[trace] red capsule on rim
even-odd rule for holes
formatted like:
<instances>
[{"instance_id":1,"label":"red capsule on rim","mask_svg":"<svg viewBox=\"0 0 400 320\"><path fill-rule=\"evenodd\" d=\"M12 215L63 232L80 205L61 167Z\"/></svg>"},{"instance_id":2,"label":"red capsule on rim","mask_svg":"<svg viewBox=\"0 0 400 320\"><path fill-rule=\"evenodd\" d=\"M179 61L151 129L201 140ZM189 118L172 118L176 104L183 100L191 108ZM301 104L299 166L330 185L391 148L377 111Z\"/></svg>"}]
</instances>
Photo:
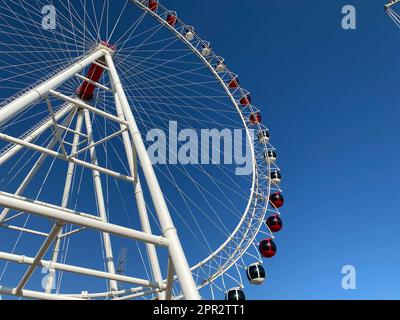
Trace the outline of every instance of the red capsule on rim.
<instances>
[{"instance_id":1,"label":"red capsule on rim","mask_svg":"<svg viewBox=\"0 0 400 320\"><path fill-rule=\"evenodd\" d=\"M149 0L148 4L148 8L152 11L155 12L158 8L158 1L154 0Z\"/></svg>"},{"instance_id":2,"label":"red capsule on rim","mask_svg":"<svg viewBox=\"0 0 400 320\"><path fill-rule=\"evenodd\" d=\"M270 238L266 239L265 239L260 242L259 247L260 254L265 258L271 258L274 256L275 256L277 250L276 245L272 239Z\"/></svg>"},{"instance_id":3,"label":"red capsule on rim","mask_svg":"<svg viewBox=\"0 0 400 320\"><path fill-rule=\"evenodd\" d=\"M253 125L261 123L262 119L261 114L258 112L254 112L256 113L252 113L249 118L250 124Z\"/></svg>"},{"instance_id":4,"label":"red capsule on rim","mask_svg":"<svg viewBox=\"0 0 400 320\"><path fill-rule=\"evenodd\" d=\"M282 220L278 214L277 214L269 217L266 221L266 223L270 230L275 233L281 231L283 226L283 224Z\"/></svg>"},{"instance_id":5,"label":"red capsule on rim","mask_svg":"<svg viewBox=\"0 0 400 320\"><path fill-rule=\"evenodd\" d=\"M280 192L277 192L270 195L269 200L276 208L281 208L284 203L284 198Z\"/></svg>"},{"instance_id":6,"label":"red capsule on rim","mask_svg":"<svg viewBox=\"0 0 400 320\"><path fill-rule=\"evenodd\" d=\"M238 77L233 78L228 84L228 87L231 89L235 89L239 87L240 86L239 82Z\"/></svg>"},{"instance_id":7,"label":"red capsule on rim","mask_svg":"<svg viewBox=\"0 0 400 320\"><path fill-rule=\"evenodd\" d=\"M245 95L247 96L243 96L240 100L240 102L242 106L246 106L250 105L252 100L250 95Z\"/></svg>"},{"instance_id":8,"label":"red capsule on rim","mask_svg":"<svg viewBox=\"0 0 400 320\"><path fill-rule=\"evenodd\" d=\"M166 20L169 25L173 27L176 25L177 19L176 13L172 12L170 12L167 16Z\"/></svg>"}]
</instances>

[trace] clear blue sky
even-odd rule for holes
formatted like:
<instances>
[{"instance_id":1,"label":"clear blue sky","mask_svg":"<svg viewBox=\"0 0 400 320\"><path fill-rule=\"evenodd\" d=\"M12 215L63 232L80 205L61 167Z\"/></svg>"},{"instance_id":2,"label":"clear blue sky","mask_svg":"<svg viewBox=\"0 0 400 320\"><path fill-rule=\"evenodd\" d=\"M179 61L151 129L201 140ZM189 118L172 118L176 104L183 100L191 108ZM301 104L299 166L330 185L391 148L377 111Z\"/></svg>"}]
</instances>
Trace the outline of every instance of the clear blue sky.
<instances>
[{"instance_id":1,"label":"clear blue sky","mask_svg":"<svg viewBox=\"0 0 400 320\"><path fill-rule=\"evenodd\" d=\"M176 11L183 20L195 26L202 38L211 41L215 50L226 58L231 69L240 75L241 82L262 107L263 117L271 130L272 142L277 148L284 181L282 185L286 201L283 209L284 229L277 237L278 254L266 263L268 279L262 287L246 287L247 298L255 299L399 299L400 276L399 261L400 206L397 200L400 196L398 163L400 142L398 95L397 88L400 63L396 58L400 52L400 32L383 10L384 1L339 0L320 1L316 0L220 1L211 0L193 1L164 0L163 4ZM357 270L357 290L346 291L341 288L342 266L351 264ZM341 29L342 7L348 4L354 5L357 11L357 30L345 30Z\"/></svg>"},{"instance_id":2,"label":"clear blue sky","mask_svg":"<svg viewBox=\"0 0 400 320\"><path fill-rule=\"evenodd\" d=\"M400 141L398 90L400 39L400 32L383 10L384 1L321 1L315 0L293 1L219 1L205 0L201 1L167 1L169 7L177 8L187 20L201 27L202 37L211 39L215 47L227 57L230 65L238 74L257 100L264 102L263 114L271 130L273 141L280 155L279 163L284 177L284 188L287 201L283 211L285 229L277 241L279 252L266 266L269 278L263 287L247 289L248 298L285 299L341 299L400 298L399 239L400 224L399 187L400 172L398 168ZM348 264L355 265L357 272L357 290L347 291L341 289L341 267ZM341 8L349 3L357 9L357 30L344 31L341 27Z\"/></svg>"},{"instance_id":3,"label":"clear blue sky","mask_svg":"<svg viewBox=\"0 0 400 320\"><path fill-rule=\"evenodd\" d=\"M342 1L288 1L283 6L281 1L264 1L258 9L240 2L229 15L235 20L239 19L241 11L253 19L249 24L240 24L238 38L247 38L247 49L239 53L220 35L216 35L233 54L230 59L235 59L242 75L251 80L254 94L265 103L265 112L281 156L280 163L285 176L286 204L285 234L279 237L280 252L271 266L269 283L254 294L267 294L268 298L344 298L399 298L400 274L398 266L399 258L399 189L398 150L399 146L397 78L399 73L399 64L395 57L399 51L400 32L382 10L383 1L350 1L357 8L357 31L343 31L340 26L342 6L350 3ZM351 264L357 268L357 290L348 292L341 289L341 266Z\"/></svg>"}]
</instances>

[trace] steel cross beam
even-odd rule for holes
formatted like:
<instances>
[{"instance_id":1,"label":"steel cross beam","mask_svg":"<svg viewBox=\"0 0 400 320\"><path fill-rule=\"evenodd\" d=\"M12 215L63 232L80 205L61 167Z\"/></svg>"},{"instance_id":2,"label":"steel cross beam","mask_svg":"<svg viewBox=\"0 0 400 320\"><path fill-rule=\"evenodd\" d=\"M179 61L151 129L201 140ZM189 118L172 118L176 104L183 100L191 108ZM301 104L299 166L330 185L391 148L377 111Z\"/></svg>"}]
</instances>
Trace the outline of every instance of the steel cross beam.
<instances>
[{"instance_id":1,"label":"steel cross beam","mask_svg":"<svg viewBox=\"0 0 400 320\"><path fill-rule=\"evenodd\" d=\"M63 100L70 103L87 110L93 113L115 122L120 123L127 125L127 122L121 120L117 117L106 112L91 106L79 99L69 97L61 93L51 89L49 91L50 94Z\"/></svg>"},{"instance_id":2,"label":"steel cross beam","mask_svg":"<svg viewBox=\"0 0 400 320\"><path fill-rule=\"evenodd\" d=\"M114 171L98 166L73 157L66 157L61 153L42 147L8 135L0 133L0 139L16 144L21 145L25 147L51 156L59 159L74 163L86 168L98 170L98 171L115 178L127 181L134 182L134 178L130 177Z\"/></svg>"},{"instance_id":3,"label":"steel cross beam","mask_svg":"<svg viewBox=\"0 0 400 320\"><path fill-rule=\"evenodd\" d=\"M120 275L113 273L106 272L67 264L53 262L51 261L39 260L38 265L42 267L65 271L82 275L97 277L117 281L128 283L141 286L159 289L163 290L165 286L161 283L158 283L143 279L136 278L128 276ZM28 257L21 255L12 254L4 252L0 252L0 259L21 264L34 265L34 258Z\"/></svg>"},{"instance_id":4,"label":"steel cross beam","mask_svg":"<svg viewBox=\"0 0 400 320\"><path fill-rule=\"evenodd\" d=\"M0 294L13 296L17 296L27 298L33 299L50 300L82 300L81 298L77 297L73 297L54 295L36 291L26 290L17 291L17 289L15 288L10 288L2 286L0 286Z\"/></svg>"},{"instance_id":5,"label":"steel cross beam","mask_svg":"<svg viewBox=\"0 0 400 320\"><path fill-rule=\"evenodd\" d=\"M57 206L37 201L32 200L0 191L0 206L30 213L39 216L86 228L116 235L122 237L156 245L163 247L168 247L170 243L168 239L162 236L150 235L146 233L121 226L104 222L95 218L88 214L77 212Z\"/></svg>"},{"instance_id":6,"label":"steel cross beam","mask_svg":"<svg viewBox=\"0 0 400 320\"><path fill-rule=\"evenodd\" d=\"M100 47L99 47L87 56L70 67L43 83L39 85L25 94L6 105L0 109L0 127L6 123L11 119L25 110L33 103L44 97L51 89L55 89L67 80L88 66L96 60L104 56L108 51Z\"/></svg>"},{"instance_id":7,"label":"steel cross beam","mask_svg":"<svg viewBox=\"0 0 400 320\"><path fill-rule=\"evenodd\" d=\"M127 131L127 128L124 128L106 137L95 142L91 142L93 143L75 152L70 154L70 157L75 157L75 156L84 152L92 148L102 144L120 135L124 132Z\"/></svg>"}]
</instances>

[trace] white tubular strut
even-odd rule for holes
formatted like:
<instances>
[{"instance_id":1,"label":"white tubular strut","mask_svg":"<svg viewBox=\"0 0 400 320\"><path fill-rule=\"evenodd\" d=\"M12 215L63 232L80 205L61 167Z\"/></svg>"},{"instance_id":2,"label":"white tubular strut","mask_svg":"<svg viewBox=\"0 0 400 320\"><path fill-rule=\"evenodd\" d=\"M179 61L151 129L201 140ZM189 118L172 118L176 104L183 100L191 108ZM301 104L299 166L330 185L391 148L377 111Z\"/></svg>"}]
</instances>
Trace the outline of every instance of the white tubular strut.
<instances>
[{"instance_id":1,"label":"white tubular strut","mask_svg":"<svg viewBox=\"0 0 400 320\"><path fill-rule=\"evenodd\" d=\"M153 202L163 233L164 237L170 241L169 250L169 254L171 259L184 295L185 299L190 300L199 300L200 296L182 247L163 195L152 165L131 109L113 61L112 55L108 53L105 58L109 72L111 82L114 90L118 95L125 117L128 122L128 126L134 146L140 161L141 165Z\"/></svg>"},{"instance_id":2,"label":"white tubular strut","mask_svg":"<svg viewBox=\"0 0 400 320\"><path fill-rule=\"evenodd\" d=\"M61 206L63 208L67 208L70 196L70 194L75 168L75 163L69 161L67 172ZM82 127L83 119L82 111L79 109L75 128L75 132L71 148L71 152L76 152L79 144L80 139L80 135ZM62 228L61 228L56 238L53 250L52 257L52 262L56 263L58 259L59 251L61 243ZM49 273L47 279L46 290L45 288L46 293L51 293L54 285L55 275L55 269L53 268L49 270Z\"/></svg>"},{"instance_id":3,"label":"white tubular strut","mask_svg":"<svg viewBox=\"0 0 400 320\"><path fill-rule=\"evenodd\" d=\"M94 185L97 204L100 217L103 222L107 222L107 216L101 179L99 171L95 170L92 170L93 180ZM110 236L108 233L102 233L103 238L107 269L110 274L115 274L115 269L112 251ZM89 111L85 109L84 112L87 133L88 135L88 145L90 146L94 143L92 125ZM97 155L96 154L95 147L90 147L90 153L92 164L98 165ZM110 285L111 291L118 291L118 285L115 280L110 280Z\"/></svg>"},{"instance_id":4,"label":"white tubular strut","mask_svg":"<svg viewBox=\"0 0 400 320\"><path fill-rule=\"evenodd\" d=\"M28 92L15 100L6 105L0 109L0 126L4 125L7 122L14 117L28 108L31 104L47 95L49 90L57 88L57 87L89 65L95 60L100 58L105 55L108 51L104 49L98 48L86 57L60 73L43 83Z\"/></svg>"},{"instance_id":5,"label":"white tubular strut","mask_svg":"<svg viewBox=\"0 0 400 320\"><path fill-rule=\"evenodd\" d=\"M128 132L124 131L122 134L123 140L124 145L131 174L131 176L135 178L136 182L132 184L134 184L134 192L137 205L138 209L139 216L143 232L150 234L152 234L151 226L150 224L142 189L141 186L140 180L137 174L137 167L136 154L133 150L130 137ZM161 283L163 279L156 250L155 246L151 244L146 244L147 253L149 258L150 263L154 279L154 281ZM125 121L125 118L121 104L117 93L115 93L115 101L117 114L120 119ZM159 292L158 295L159 300L165 300L165 292ZM121 130L125 128L125 126L121 124Z\"/></svg>"}]
</instances>

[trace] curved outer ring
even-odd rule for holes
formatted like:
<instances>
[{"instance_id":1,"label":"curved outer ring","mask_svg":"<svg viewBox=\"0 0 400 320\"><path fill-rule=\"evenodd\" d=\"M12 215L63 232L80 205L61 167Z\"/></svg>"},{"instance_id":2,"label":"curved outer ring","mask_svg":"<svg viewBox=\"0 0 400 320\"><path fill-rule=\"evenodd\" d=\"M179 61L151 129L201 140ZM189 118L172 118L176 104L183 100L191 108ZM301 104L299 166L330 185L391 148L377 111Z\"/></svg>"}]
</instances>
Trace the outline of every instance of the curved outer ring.
<instances>
[{"instance_id":1,"label":"curved outer ring","mask_svg":"<svg viewBox=\"0 0 400 320\"><path fill-rule=\"evenodd\" d=\"M170 29L175 35L197 55L210 70L225 90L241 117L251 149L253 166L253 181L251 189L251 194L245 211L238 225L227 240L212 254L197 264L191 267L192 272L200 268L209 263L211 268L212 260L216 260L219 256L236 237L246 222L248 226L240 237L240 243L232 242L236 248L233 253L229 254L229 258L222 266L216 261L214 261L219 268L212 276L197 284L199 289L213 281L230 269L242 256L253 243L256 236L263 224L268 207L270 191L273 187L270 180L268 178L271 171L271 163L264 160L264 153L271 149L265 144L259 144L253 145L250 129L246 120L251 113L255 112L255 108L251 105L247 106L250 111L247 117L240 108L234 94L228 87L226 83L214 68L209 61L223 62L210 48L211 53L208 59L203 56L199 50L199 46L209 45L204 41L194 32L195 38L191 41L186 40L182 31L189 26L182 22L178 17L175 26L171 26L162 16L171 12L159 3L155 13L146 6L147 1L129 0L143 10L151 14L157 20L166 27ZM248 93L240 86L234 91L240 91L240 96L244 96ZM223 75L228 75L230 79L234 79L234 74L227 69ZM266 180L266 189L265 193L260 190L260 185ZM262 154L257 156L255 148L262 146ZM266 167L266 174L260 173L262 167ZM262 124L257 124L259 131L263 129ZM177 25L181 26L182 32L178 31ZM266 225L271 237L273 238L272 233ZM260 200L260 196L267 200L265 201ZM160 10L166 11L159 15ZM276 208L273 209L277 212Z\"/></svg>"}]
</instances>

